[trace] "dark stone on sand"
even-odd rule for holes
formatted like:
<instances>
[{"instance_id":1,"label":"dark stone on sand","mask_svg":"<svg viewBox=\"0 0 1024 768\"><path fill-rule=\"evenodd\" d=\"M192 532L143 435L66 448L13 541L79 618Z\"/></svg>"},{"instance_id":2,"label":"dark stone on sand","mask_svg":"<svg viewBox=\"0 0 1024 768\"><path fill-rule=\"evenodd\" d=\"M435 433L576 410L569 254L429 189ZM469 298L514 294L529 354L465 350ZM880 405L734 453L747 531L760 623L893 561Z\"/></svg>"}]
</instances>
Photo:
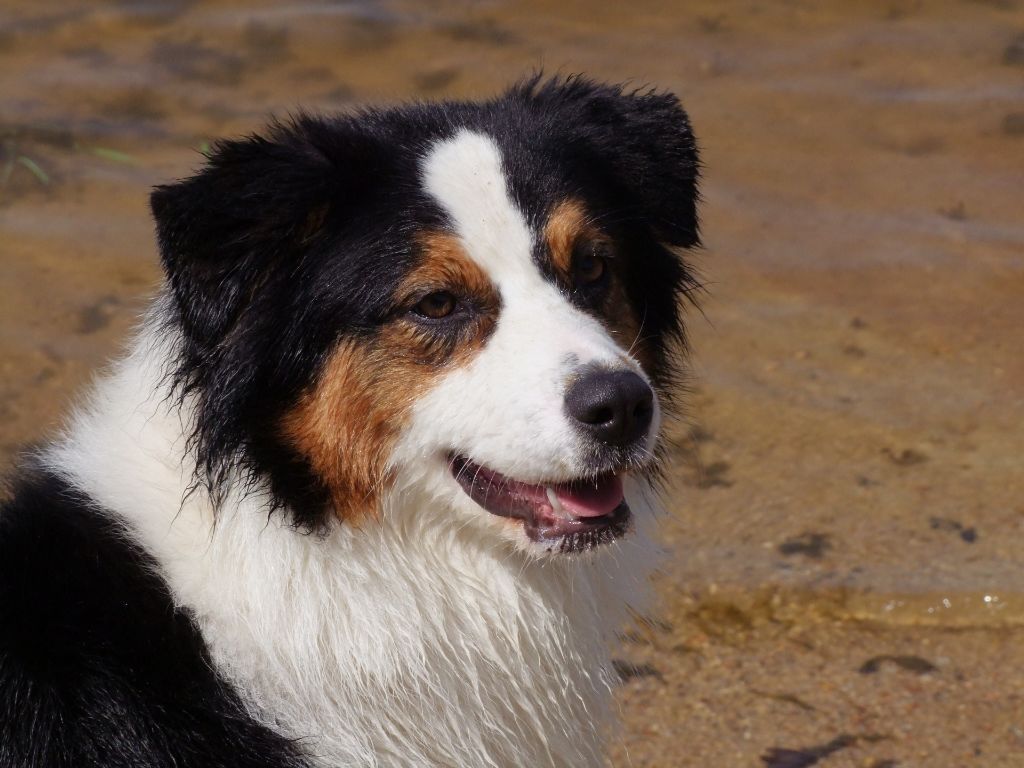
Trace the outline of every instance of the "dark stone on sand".
<instances>
[{"instance_id":1,"label":"dark stone on sand","mask_svg":"<svg viewBox=\"0 0 1024 768\"><path fill-rule=\"evenodd\" d=\"M940 208L938 211L941 215L948 219L955 221L965 221L968 217L966 207L963 201L959 201L952 206Z\"/></svg>"},{"instance_id":2,"label":"dark stone on sand","mask_svg":"<svg viewBox=\"0 0 1024 768\"><path fill-rule=\"evenodd\" d=\"M1004 51L1003 58L1003 63L1012 66L1024 66L1024 33L1022 33L1012 40Z\"/></svg>"},{"instance_id":3,"label":"dark stone on sand","mask_svg":"<svg viewBox=\"0 0 1024 768\"><path fill-rule=\"evenodd\" d=\"M1002 130L1004 134L1014 137L1024 137L1024 112L1013 112L1005 115L1002 122Z\"/></svg>"},{"instance_id":4,"label":"dark stone on sand","mask_svg":"<svg viewBox=\"0 0 1024 768\"><path fill-rule=\"evenodd\" d=\"M927 660L917 656L909 655L878 655L864 662L858 670L862 674L873 674L878 672L884 664L891 664L903 670L919 675L929 674L938 670L936 666Z\"/></svg>"},{"instance_id":5,"label":"dark stone on sand","mask_svg":"<svg viewBox=\"0 0 1024 768\"><path fill-rule=\"evenodd\" d=\"M887 448L882 451L893 464L903 467L908 467L924 463L928 460L928 456L920 452L913 449L905 449L897 453L891 449Z\"/></svg>"},{"instance_id":6,"label":"dark stone on sand","mask_svg":"<svg viewBox=\"0 0 1024 768\"><path fill-rule=\"evenodd\" d=\"M801 749L771 748L761 757L761 761L769 768L807 768L816 764L822 759L834 753L853 745L858 741L857 737L847 734L843 734L825 744Z\"/></svg>"},{"instance_id":7,"label":"dark stone on sand","mask_svg":"<svg viewBox=\"0 0 1024 768\"><path fill-rule=\"evenodd\" d=\"M645 663L635 664L631 662L619 659L612 659L612 667L623 682L639 678L653 677L658 679L662 679L662 674L657 668L650 664Z\"/></svg>"},{"instance_id":8,"label":"dark stone on sand","mask_svg":"<svg viewBox=\"0 0 1024 768\"><path fill-rule=\"evenodd\" d=\"M812 532L807 532L795 537L787 539L778 546L778 551L785 557L800 555L816 560L822 559L827 551L832 548L831 537L827 534Z\"/></svg>"},{"instance_id":9,"label":"dark stone on sand","mask_svg":"<svg viewBox=\"0 0 1024 768\"><path fill-rule=\"evenodd\" d=\"M699 476L696 484L698 488L707 489L714 487L730 487L734 484L726 476L731 467L730 463L723 461L716 461L699 468Z\"/></svg>"},{"instance_id":10,"label":"dark stone on sand","mask_svg":"<svg viewBox=\"0 0 1024 768\"><path fill-rule=\"evenodd\" d=\"M973 543L977 540L978 536L976 529L972 526L968 527L958 521L947 518L930 517L930 526L932 530L944 531L958 534L963 541L967 543Z\"/></svg>"},{"instance_id":11,"label":"dark stone on sand","mask_svg":"<svg viewBox=\"0 0 1024 768\"><path fill-rule=\"evenodd\" d=\"M96 303L81 310L78 315L78 323L77 332L84 335L94 333L105 328L109 325L119 301L115 296L107 296Z\"/></svg>"}]
</instances>

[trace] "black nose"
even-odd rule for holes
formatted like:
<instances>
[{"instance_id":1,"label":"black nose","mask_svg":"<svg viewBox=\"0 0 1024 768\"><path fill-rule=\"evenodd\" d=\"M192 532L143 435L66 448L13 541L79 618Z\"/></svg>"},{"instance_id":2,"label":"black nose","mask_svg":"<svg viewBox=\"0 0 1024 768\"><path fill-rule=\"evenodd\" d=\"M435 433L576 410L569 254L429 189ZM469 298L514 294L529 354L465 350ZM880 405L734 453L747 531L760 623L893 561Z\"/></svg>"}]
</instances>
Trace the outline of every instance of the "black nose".
<instances>
[{"instance_id":1,"label":"black nose","mask_svg":"<svg viewBox=\"0 0 1024 768\"><path fill-rule=\"evenodd\" d=\"M612 446L626 446L645 435L650 426L653 414L653 391L639 375L630 371L591 370L573 383L565 397L566 412L586 432L602 442Z\"/></svg>"}]
</instances>

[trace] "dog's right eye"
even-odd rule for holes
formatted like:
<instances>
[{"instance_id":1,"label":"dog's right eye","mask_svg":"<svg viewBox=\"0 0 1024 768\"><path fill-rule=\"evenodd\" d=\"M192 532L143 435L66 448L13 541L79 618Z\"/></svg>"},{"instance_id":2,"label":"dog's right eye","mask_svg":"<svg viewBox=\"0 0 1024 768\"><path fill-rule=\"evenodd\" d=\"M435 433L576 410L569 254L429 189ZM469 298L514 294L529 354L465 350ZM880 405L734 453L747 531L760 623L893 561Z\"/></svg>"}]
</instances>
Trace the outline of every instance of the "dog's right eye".
<instances>
[{"instance_id":1,"label":"dog's right eye","mask_svg":"<svg viewBox=\"0 0 1024 768\"><path fill-rule=\"evenodd\" d=\"M581 250L575 257L573 263L573 274L574 282L579 286L589 286L599 283L605 275L607 268L606 258L600 249L594 246Z\"/></svg>"},{"instance_id":2,"label":"dog's right eye","mask_svg":"<svg viewBox=\"0 0 1024 768\"><path fill-rule=\"evenodd\" d=\"M422 298L413 308L413 313L422 318L433 320L439 320L450 316L456 309L458 305L458 300L452 293L445 291L437 291Z\"/></svg>"}]
</instances>

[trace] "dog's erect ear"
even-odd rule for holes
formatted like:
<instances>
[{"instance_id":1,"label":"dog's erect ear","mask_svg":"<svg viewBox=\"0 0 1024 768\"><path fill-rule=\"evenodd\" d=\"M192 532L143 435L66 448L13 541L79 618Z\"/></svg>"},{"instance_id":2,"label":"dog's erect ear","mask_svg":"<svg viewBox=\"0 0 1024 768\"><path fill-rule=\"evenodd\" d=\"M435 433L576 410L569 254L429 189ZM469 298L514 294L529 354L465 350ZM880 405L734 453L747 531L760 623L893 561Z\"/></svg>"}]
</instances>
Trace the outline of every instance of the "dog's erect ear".
<instances>
[{"instance_id":1,"label":"dog's erect ear","mask_svg":"<svg viewBox=\"0 0 1024 768\"><path fill-rule=\"evenodd\" d=\"M699 243L697 208L699 165L698 152L688 117L674 94L652 91L624 91L621 87L598 84L576 75L565 79L556 78L542 83L537 77L519 87L518 94L563 116L565 129L571 132L574 141L590 160L610 162L615 179L628 195L632 215L645 220L656 238L669 245L687 247Z\"/></svg>"},{"instance_id":2,"label":"dog's erect ear","mask_svg":"<svg viewBox=\"0 0 1024 768\"><path fill-rule=\"evenodd\" d=\"M329 216L354 203L373 177L376 156L372 139L351 124L327 122L321 118L302 116L286 124L276 123L266 135L219 142L208 155L208 163L198 174L177 183L155 188L150 201L157 227L162 262L175 299L183 329L191 342L201 348L213 346L228 332L257 289L275 272L288 271L281 260L296 257L315 237Z\"/></svg>"}]
</instances>

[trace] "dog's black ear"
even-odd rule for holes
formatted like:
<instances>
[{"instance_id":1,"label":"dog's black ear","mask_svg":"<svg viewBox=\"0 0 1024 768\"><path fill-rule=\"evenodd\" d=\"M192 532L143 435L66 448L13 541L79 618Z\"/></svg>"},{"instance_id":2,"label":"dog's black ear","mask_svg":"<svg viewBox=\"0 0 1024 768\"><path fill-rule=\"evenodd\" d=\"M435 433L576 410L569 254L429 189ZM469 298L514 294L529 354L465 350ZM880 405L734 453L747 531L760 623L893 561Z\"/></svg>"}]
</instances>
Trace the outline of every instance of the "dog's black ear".
<instances>
[{"instance_id":1,"label":"dog's black ear","mask_svg":"<svg viewBox=\"0 0 1024 768\"><path fill-rule=\"evenodd\" d=\"M698 151L689 120L679 101L673 94L651 90L626 92L622 87L599 84L579 76L557 78L542 82L538 76L519 87L518 93L560 115L563 125L588 158L596 162L610 162L615 181L624 189L632 215L645 220L656 238L669 245L687 247L699 243L699 229L697 216L699 164Z\"/></svg>"},{"instance_id":2,"label":"dog's black ear","mask_svg":"<svg viewBox=\"0 0 1024 768\"><path fill-rule=\"evenodd\" d=\"M375 154L371 139L349 123L329 124L322 118L302 116L286 124L277 123L264 135L216 143L203 170L190 178L154 189L150 204L156 223L163 267L172 290L182 328L191 343L201 349L213 347L227 334L261 285L290 266L279 262L299 255L329 217L353 202L370 181Z\"/></svg>"}]
</instances>

